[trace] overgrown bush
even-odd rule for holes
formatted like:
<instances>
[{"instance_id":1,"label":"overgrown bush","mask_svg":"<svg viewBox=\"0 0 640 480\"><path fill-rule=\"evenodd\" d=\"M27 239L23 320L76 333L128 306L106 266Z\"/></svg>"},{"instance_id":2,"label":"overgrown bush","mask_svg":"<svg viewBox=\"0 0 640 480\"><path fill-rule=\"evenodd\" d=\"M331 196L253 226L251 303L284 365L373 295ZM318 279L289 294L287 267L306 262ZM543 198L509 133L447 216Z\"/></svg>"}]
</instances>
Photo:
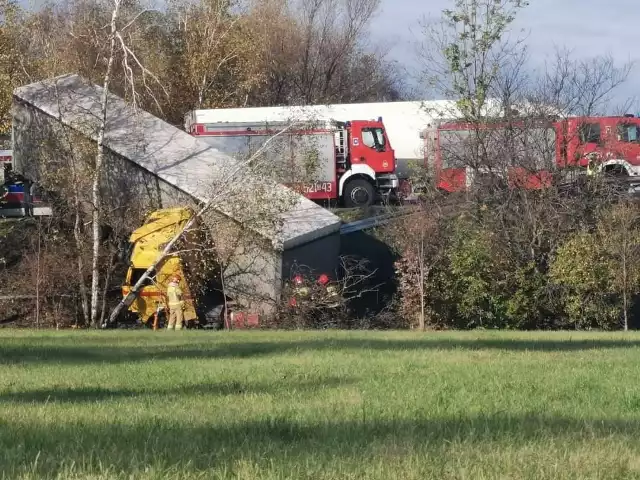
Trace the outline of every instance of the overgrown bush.
<instances>
[{"instance_id":1,"label":"overgrown bush","mask_svg":"<svg viewBox=\"0 0 640 480\"><path fill-rule=\"evenodd\" d=\"M454 308L455 313L453 326L461 328L479 327L494 328L502 328L507 326L507 291L509 273L505 257L499 250L499 246L495 241L493 232L462 218L456 222L445 252L447 270L440 275L442 282L441 288Z\"/></svg>"},{"instance_id":2,"label":"overgrown bush","mask_svg":"<svg viewBox=\"0 0 640 480\"><path fill-rule=\"evenodd\" d=\"M619 297L612 291L614 268L606 252L602 249L596 234L581 231L571 236L558 250L550 271L550 277L561 289L561 304L569 325L578 328L596 327L609 328L617 323L621 312L621 305Z\"/></svg>"},{"instance_id":3,"label":"overgrown bush","mask_svg":"<svg viewBox=\"0 0 640 480\"><path fill-rule=\"evenodd\" d=\"M74 324L78 321L77 273L74 269L74 252L68 237L59 225L49 219L27 219L16 221L5 221L3 233L0 244L6 260L0 270L0 294L2 298L0 323L7 325L30 326L54 326Z\"/></svg>"},{"instance_id":4,"label":"overgrown bush","mask_svg":"<svg viewBox=\"0 0 640 480\"><path fill-rule=\"evenodd\" d=\"M561 290L562 308L570 325L576 328L592 328L614 329L627 326L629 312L640 290L640 241L638 225L638 208L625 201L610 208L602 209L598 212L597 223L591 228L585 228L570 235L558 249L551 267L550 276Z\"/></svg>"},{"instance_id":5,"label":"overgrown bush","mask_svg":"<svg viewBox=\"0 0 640 480\"><path fill-rule=\"evenodd\" d=\"M484 203L475 215L465 214L426 220L429 210L423 210L396 230L397 248L402 258L395 264L400 287L398 312L409 326L427 328L503 328L526 329L588 328L615 329L630 324L629 315L640 291L640 239L638 227L639 207L626 201L602 204L593 214L570 218L554 217L554 212L548 210L547 222L536 226L544 235L537 237L525 234L528 227L521 225L507 229L501 218L505 210L503 203L488 207ZM559 229L554 226L554 222L564 222Z\"/></svg>"}]
</instances>

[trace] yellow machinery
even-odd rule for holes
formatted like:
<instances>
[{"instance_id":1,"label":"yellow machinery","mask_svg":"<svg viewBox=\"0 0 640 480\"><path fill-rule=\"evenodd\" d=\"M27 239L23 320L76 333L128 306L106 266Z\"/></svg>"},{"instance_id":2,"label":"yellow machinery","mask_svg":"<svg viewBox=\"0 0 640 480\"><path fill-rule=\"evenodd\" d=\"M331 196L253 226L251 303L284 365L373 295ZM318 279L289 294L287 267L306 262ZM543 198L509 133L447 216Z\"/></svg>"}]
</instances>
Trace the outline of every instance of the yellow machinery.
<instances>
[{"instance_id":1,"label":"yellow machinery","mask_svg":"<svg viewBox=\"0 0 640 480\"><path fill-rule=\"evenodd\" d=\"M158 324L158 318L165 318L167 310L166 291L171 276L177 273L181 278L180 286L184 294L184 319L187 325L198 320L195 294L199 285L195 283L205 276L210 275L213 265L208 262L203 262L199 257L203 252L202 230L197 225L185 232L170 254L159 264L139 291L137 296L129 307L129 311L136 314L142 323L152 322L155 328ZM122 293L125 297L147 269L155 262L165 246L177 233L183 229L193 214L193 211L187 208L168 208L155 211L148 217L143 225L130 235L131 249L130 263L122 289ZM190 274L189 264L197 265L198 275Z\"/></svg>"}]
</instances>

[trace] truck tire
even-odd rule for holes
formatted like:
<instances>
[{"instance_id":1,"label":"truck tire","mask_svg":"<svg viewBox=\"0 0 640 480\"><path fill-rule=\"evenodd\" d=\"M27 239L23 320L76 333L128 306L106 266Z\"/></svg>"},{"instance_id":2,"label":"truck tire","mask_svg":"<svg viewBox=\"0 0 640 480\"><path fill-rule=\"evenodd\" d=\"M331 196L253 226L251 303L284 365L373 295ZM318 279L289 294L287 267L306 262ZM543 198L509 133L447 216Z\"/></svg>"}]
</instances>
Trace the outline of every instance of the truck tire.
<instances>
[{"instance_id":1,"label":"truck tire","mask_svg":"<svg viewBox=\"0 0 640 480\"><path fill-rule=\"evenodd\" d=\"M604 176L608 184L609 184L610 192L616 195L621 195L628 194L630 190L630 185L628 182L629 175L626 168L621 165L607 165L603 171Z\"/></svg>"},{"instance_id":2,"label":"truck tire","mask_svg":"<svg viewBox=\"0 0 640 480\"><path fill-rule=\"evenodd\" d=\"M373 204L375 200L375 192L371 183L366 180L360 178L358 179L354 179L348 182L347 183L343 194L345 207L350 208L356 208L367 207Z\"/></svg>"}]
</instances>

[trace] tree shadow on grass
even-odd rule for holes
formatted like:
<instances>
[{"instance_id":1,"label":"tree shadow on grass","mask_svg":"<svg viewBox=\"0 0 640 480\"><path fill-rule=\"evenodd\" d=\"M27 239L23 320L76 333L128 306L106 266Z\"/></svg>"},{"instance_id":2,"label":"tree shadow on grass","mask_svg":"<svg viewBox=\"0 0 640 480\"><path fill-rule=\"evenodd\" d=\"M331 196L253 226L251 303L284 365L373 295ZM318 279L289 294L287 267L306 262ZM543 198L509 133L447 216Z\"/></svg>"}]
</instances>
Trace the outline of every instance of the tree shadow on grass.
<instances>
[{"instance_id":1,"label":"tree shadow on grass","mask_svg":"<svg viewBox=\"0 0 640 480\"><path fill-rule=\"evenodd\" d=\"M214 337L205 337L208 341L199 340L194 342L192 337L181 345L146 345L137 347L129 345L106 347L104 343L92 344L90 339L83 339L73 344L51 340L44 344L41 339L26 338L0 346L0 365L46 363L69 364L91 364L100 363L117 364L148 361L202 359L248 358L299 352L335 350L333 351L384 351L391 352L414 351L427 353L433 350L462 350L479 351L486 350L552 352L563 352L640 347L640 340L586 339L573 340L501 339L461 339L424 336L419 339L404 340L375 338L332 338L289 341L285 339L270 338L252 341L216 342ZM216 335L204 332L203 336ZM117 342L117 334L112 341Z\"/></svg>"},{"instance_id":2,"label":"tree shadow on grass","mask_svg":"<svg viewBox=\"0 0 640 480\"><path fill-rule=\"evenodd\" d=\"M355 380L350 378L340 377L310 379L304 380L293 378L289 380L271 380L267 382L252 382L228 381L215 383L179 385L167 388L160 387L135 389L131 388L116 388L88 387L70 388L66 387L38 389L25 391L6 392L0 394L0 403L91 403L130 398L141 399L146 397L163 396L205 396L211 399L234 395L255 394L270 394L274 395L284 391L313 392L320 389L341 387L353 384Z\"/></svg>"},{"instance_id":3,"label":"tree shadow on grass","mask_svg":"<svg viewBox=\"0 0 640 480\"><path fill-rule=\"evenodd\" d=\"M257 462L262 469L277 466L290 477L295 478L314 463L330 468L345 459L362 464L376 457L381 450L403 455L412 448L438 454L438 448L461 443L482 448L520 447L544 449L553 442L570 451L577 441L589 442L615 438L623 442L635 442L640 424L636 421L593 419L588 420L531 414L519 416L504 415L406 420L390 420L305 423L279 416L245 422L229 419L217 424L200 422L197 426L186 426L164 419L149 419L145 423L123 424L95 424L79 423L41 425L33 422L0 422L0 461L6 474L16 476L25 471L36 473L38 478L55 476L70 465L78 465L85 474L101 472L105 468L110 468L126 479L150 466L159 469L178 468L185 472L201 472L208 469L229 474L240 461Z\"/></svg>"}]
</instances>

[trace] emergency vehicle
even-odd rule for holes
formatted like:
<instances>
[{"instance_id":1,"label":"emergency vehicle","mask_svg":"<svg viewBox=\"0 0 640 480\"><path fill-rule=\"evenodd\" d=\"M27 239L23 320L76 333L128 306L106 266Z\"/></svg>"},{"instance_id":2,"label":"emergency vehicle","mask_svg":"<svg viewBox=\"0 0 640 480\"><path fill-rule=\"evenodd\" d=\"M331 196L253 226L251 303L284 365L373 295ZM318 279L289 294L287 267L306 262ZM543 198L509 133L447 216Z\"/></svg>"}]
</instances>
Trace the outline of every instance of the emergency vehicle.
<instances>
[{"instance_id":1,"label":"emergency vehicle","mask_svg":"<svg viewBox=\"0 0 640 480\"><path fill-rule=\"evenodd\" d=\"M52 215L52 210L50 204L46 201L46 197L41 190L38 185L21 176L9 172L6 177L5 181L0 187L0 217L50 216Z\"/></svg>"},{"instance_id":2,"label":"emergency vehicle","mask_svg":"<svg viewBox=\"0 0 640 480\"><path fill-rule=\"evenodd\" d=\"M303 123L288 121L277 121L271 122L250 120L238 122L216 121L213 110L196 110L187 115L185 127L189 133L204 140L213 147L236 158L248 158L264 146L261 163L276 181L288 186L314 201L335 201L347 207L363 207L371 205L379 199L385 199L395 194L399 183L396 174L396 158L381 117L374 120L332 121L307 121Z\"/></svg>"},{"instance_id":3,"label":"emergency vehicle","mask_svg":"<svg viewBox=\"0 0 640 480\"><path fill-rule=\"evenodd\" d=\"M438 189L447 192L463 191L469 188L484 176L490 175L500 177L511 187L520 187L528 189L540 189L550 185L554 175L569 179L569 171L583 174L600 172L629 178L640 177L640 119L632 114L621 117L572 117L561 120L518 120L511 123L497 122L479 126L454 122L444 123L425 130L423 134L425 149L425 166L434 176ZM482 164L473 165L476 158L483 158ZM474 152L474 148L482 148L484 152Z\"/></svg>"}]
</instances>

